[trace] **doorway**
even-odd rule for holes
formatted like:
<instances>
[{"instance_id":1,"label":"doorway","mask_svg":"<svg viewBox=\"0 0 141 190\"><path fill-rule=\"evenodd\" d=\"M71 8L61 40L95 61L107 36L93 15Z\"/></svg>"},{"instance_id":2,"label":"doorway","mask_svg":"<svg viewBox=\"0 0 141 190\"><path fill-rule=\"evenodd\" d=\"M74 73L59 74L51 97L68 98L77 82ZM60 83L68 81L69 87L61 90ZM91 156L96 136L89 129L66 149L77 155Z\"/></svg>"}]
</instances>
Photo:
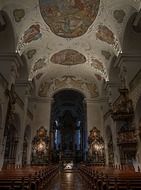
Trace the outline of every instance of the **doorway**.
<instances>
[{"instance_id":1,"label":"doorway","mask_svg":"<svg viewBox=\"0 0 141 190\"><path fill-rule=\"evenodd\" d=\"M58 161L69 163L69 162L78 163L86 160L86 156L87 152L86 150L87 144L87 140L86 119L86 106L84 102L84 96L79 92L72 90L64 90L59 92L54 95L54 101L52 105L51 117L50 136L50 149L51 161L56 162L60 162Z\"/></svg>"}]
</instances>

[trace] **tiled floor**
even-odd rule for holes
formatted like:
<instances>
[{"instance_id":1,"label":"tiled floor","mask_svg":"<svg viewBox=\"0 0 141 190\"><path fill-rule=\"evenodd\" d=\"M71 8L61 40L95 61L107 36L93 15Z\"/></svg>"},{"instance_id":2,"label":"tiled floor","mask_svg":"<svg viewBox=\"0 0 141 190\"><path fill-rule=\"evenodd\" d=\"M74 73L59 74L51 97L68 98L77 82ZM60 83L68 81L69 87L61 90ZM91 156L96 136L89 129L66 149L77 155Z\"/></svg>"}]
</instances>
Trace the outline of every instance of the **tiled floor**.
<instances>
[{"instance_id":1,"label":"tiled floor","mask_svg":"<svg viewBox=\"0 0 141 190\"><path fill-rule=\"evenodd\" d=\"M48 188L48 190L84 190L88 189L86 188L84 183L79 175L80 174L76 171L78 170L76 170L72 172L59 172L59 174L53 179L51 184Z\"/></svg>"}]
</instances>

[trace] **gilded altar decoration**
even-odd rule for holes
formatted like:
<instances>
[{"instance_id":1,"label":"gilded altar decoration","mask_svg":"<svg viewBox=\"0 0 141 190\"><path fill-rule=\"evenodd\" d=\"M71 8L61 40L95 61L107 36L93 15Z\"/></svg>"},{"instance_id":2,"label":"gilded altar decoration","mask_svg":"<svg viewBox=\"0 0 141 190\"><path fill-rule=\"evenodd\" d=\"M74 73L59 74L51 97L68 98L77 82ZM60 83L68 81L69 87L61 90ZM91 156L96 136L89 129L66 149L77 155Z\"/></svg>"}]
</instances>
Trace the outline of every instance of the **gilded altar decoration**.
<instances>
[{"instance_id":1,"label":"gilded altar decoration","mask_svg":"<svg viewBox=\"0 0 141 190\"><path fill-rule=\"evenodd\" d=\"M132 101L129 97L129 90L126 88L121 88L120 90L119 88L120 95L116 102L113 104L112 113L112 118L115 120L132 120L132 119L134 115L134 113Z\"/></svg>"},{"instance_id":2,"label":"gilded altar decoration","mask_svg":"<svg viewBox=\"0 0 141 190\"><path fill-rule=\"evenodd\" d=\"M49 143L49 137L47 135L47 131L43 126L38 129L40 130L37 130L36 136L34 138L32 142L32 163L35 164L43 164L47 163L48 159L48 155Z\"/></svg>"},{"instance_id":3,"label":"gilded altar decoration","mask_svg":"<svg viewBox=\"0 0 141 190\"><path fill-rule=\"evenodd\" d=\"M67 50L63 50L55 54L51 57L51 62L56 63L54 64L69 65L73 65L82 64L86 62L86 60L85 56L78 52L78 51L71 49L65 49Z\"/></svg>"},{"instance_id":4,"label":"gilded altar decoration","mask_svg":"<svg viewBox=\"0 0 141 190\"><path fill-rule=\"evenodd\" d=\"M136 145L137 141L137 136L135 132L135 129L130 129L126 131L122 131L118 132L118 140L117 138L118 145L123 144L131 144L135 143Z\"/></svg>"},{"instance_id":5,"label":"gilded altar decoration","mask_svg":"<svg viewBox=\"0 0 141 190\"><path fill-rule=\"evenodd\" d=\"M72 38L80 36L84 34L95 20L98 13L100 2L100 0L86 0L88 1L80 0L39 0L41 14L43 18L46 23L50 28L52 32L61 37L68 38Z\"/></svg>"},{"instance_id":6,"label":"gilded altar decoration","mask_svg":"<svg viewBox=\"0 0 141 190\"><path fill-rule=\"evenodd\" d=\"M97 163L101 163L103 164L105 163L104 146L104 141L100 133L100 129L99 131L96 127L93 127L93 128L90 132L88 139L89 148L88 150L88 154L90 161Z\"/></svg>"}]
</instances>

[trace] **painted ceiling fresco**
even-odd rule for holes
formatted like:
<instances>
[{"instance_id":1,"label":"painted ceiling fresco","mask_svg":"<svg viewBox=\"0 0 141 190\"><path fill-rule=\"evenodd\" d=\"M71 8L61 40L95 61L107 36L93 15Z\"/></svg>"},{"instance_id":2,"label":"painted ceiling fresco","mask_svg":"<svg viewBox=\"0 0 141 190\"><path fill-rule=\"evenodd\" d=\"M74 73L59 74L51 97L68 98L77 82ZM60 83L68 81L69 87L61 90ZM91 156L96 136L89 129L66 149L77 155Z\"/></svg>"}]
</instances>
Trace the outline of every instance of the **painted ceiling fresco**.
<instances>
[{"instance_id":1,"label":"painted ceiling fresco","mask_svg":"<svg viewBox=\"0 0 141 190\"><path fill-rule=\"evenodd\" d=\"M115 43L115 39L114 34L107 26L103 25L99 25L97 33L96 32L96 37L100 40L109 44L112 45Z\"/></svg>"},{"instance_id":2,"label":"painted ceiling fresco","mask_svg":"<svg viewBox=\"0 0 141 190\"><path fill-rule=\"evenodd\" d=\"M59 90L63 88L72 88L77 89L81 91L83 91L89 95L89 97L94 98L98 97L99 95L98 89L96 84L94 83L95 82L91 83L78 77L72 76L63 76L62 78L58 78L51 80L45 80L41 82L39 89L38 94L40 97L44 97L48 96L54 91Z\"/></svg>"},{"instance_id":3,"label":"painted ceiling fresco","mask_svg":"<svg viewBox=\"0 0 141 190\"><path fill-rule=\"evenodd\" d=\"M57 78L50 87L51 89L55 83L59 87L63 86L65 80L65 85L70 87L75 86L73 87L79 86L80 88L90 92L94 87L90 87L87 83L91 83L93 82L97 84L98 89L102 89L98 85L102 85L104 80L109 81L108 77L110 66L114 57L119 55L122 50L123 38L126 25L130 17L135 11L139 11L141 6L141 0L94 0L15 0L0 0L1 10L4 10L8 15L12 23L15 34L15 41L16 47L15 52L25 56L28 65L29 73L29 80L35 79L36 88L38 93L42 79L47 76L53 80L53 79ZM61 79L62 76L71 76L80 77L78 81L70 77ZM43 96L44 92L45 91L41 91Z\"/></svg>"},{"instance_id":4,"label":"painted ceiling fresco","mask_svg":"<svg viewBox=\"0 0 141 190\"><path fill-rule=\"evenodd\" d=\"M35 40L38 40L42 35L40 32L40 25L38 24L34 24L30 26L24 33L23 39L23 43L26 43L24 44L29 43Z\"/></svg>"},{"instance_id":5,"label":"painted ceiling fresco","mask_svg":"<svg viewBox=\"0 0 141 190\"><path fill-rule=\"evenodd\" d=\"M39 0L41 14L44 20L50 28L52 32L53 32L57 35L66 38L72 38L77 37L82 35L87 31L89 27L93 22L95 20L98 13L99 8L100 0L86 0L88 1L80 0Z\"/></svg>"},{"instance_id":6,"label":"painted ceiling fresco","mask_svg":"<svg viewBox=\"0 0 141 190\"><path fill-rule=\"evenodd\" d=\"M78 51L71 49L65 49L67 50L63 50L55 54L51 57L51 62L56 63L54 64L69 65L73 65L82 64L86 62L86 60L85 56L78 52Z\"/></svg>"}]
</instances>

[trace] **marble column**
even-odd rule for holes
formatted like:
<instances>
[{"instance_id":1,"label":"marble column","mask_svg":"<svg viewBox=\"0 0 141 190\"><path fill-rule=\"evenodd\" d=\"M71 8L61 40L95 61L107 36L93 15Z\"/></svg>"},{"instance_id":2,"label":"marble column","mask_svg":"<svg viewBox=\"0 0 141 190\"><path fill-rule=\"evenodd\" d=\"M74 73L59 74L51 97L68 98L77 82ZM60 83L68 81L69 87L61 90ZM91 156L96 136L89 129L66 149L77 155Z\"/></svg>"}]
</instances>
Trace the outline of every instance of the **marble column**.
<instances>
[{"instance_id":1,"label":"marble column","mask_svg":"<svg viewBox=\"0 0 141 190\"><path fill-rule=\"evenodd\" d=\"M21 61L19 55L15 53L11 53L9 54L1 54L0 57L0 65L1 71L0 80L1 86L2 88L0 89L1 93L0 92L2 99L2 103L1 101L2 109L2 121L0 129L0 165L0 171L3 166L4 159L5 149L6 144L7 136L4 136L5 124L6 124L8 104L9 99L6 95L5 97L5 91L6 89L10 90L12 84L15 84L15 81L18 75L18 69L21 65Z\"/></svg>"},{"instance_id":2,"label":"marble column","mask_svg":"<svg viewBox=\"0 0 141 190\"><path fill-rule=\"evenodd\" d=\"M104 148L105 152L105 165L108 166L109 166L109 159L108 148L108 144L106 140L105 143L105 148L104 146L105 150Z\"/></svg>"},{"instance_id":3,"label":"marble column","mask_svg":"<svg viewBox=\"0 0 141 190\"><path fill-rule=\"evenodd\" d=\"M17 148L16 164L17 167L22 166L22 162L23 150L24 136L26 121L27 116L28 102L28 89L26 89L25 92L25 96L24 107L24 111L21 125L21 129L19 138L19 142Z\"/></svg>"},{"instance_id":4,"label":"marble column","mask_svg":"<svg viewBox=\"0 0 141 190\"><path fill-rule=\"evenodd\" d=\"M114 164L116 165L120 165L121 161L120 160L120 155L119 148L117 144L117 122L116 122L112 120L112 130L113 144L114 158Z\"/></svg>"},{"instance_id":5,"label":"marble column","mask_svg":"<svg viewBox=\"0 0 141 190\"><path fill-rule=\"evenodd\" d=\"M32 145L32 137L28 142L27 155L27 165L30 165L31 163L31 159Z\"/></svg>"}]
</instances>

